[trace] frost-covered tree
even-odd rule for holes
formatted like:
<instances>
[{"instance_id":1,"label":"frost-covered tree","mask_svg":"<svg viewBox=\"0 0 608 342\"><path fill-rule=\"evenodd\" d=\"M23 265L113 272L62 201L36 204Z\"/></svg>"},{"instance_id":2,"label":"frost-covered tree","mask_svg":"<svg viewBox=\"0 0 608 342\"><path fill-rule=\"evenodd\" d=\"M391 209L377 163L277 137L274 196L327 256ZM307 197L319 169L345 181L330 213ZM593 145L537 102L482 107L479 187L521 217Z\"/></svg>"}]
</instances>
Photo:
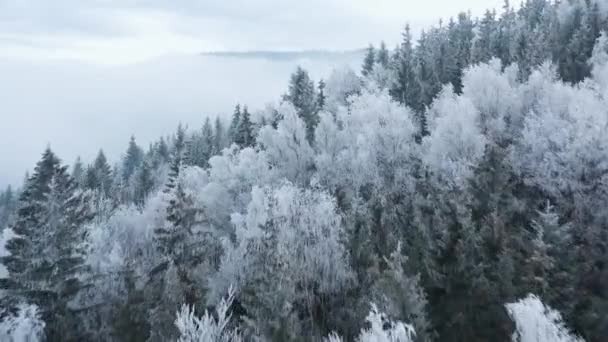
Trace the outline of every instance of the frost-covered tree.
<instances>
[{"instance_id":1,"label":"frost-covered tree","mask_svg":"<svg viewBox=\"0 0 608 342\"><path fill-rule=\"evenodd\" d=\"M44 341L45 335L44 336L45 323L40 318L37 306L34 305L18 304L16 316L6 312L2 313L4 317L0 321L0 340L8 342L37 342Z\"/></svg>"},{"instance_id":2,"label":"frost-covered tree","mask_svg":"<svg viewBox=\"0 0 608 342\"><path fill-rule=\"evenodd\" d=\"M376 52L374 47L370 44L366 51L366 54L364 58L361 73L363 76L367 76L371 74L374 68L374 67L376 60Z\"/></svg>"},{"instance_id":3,"label":"frost-covered tree","mask_svg":"<svg viewBox=\"0 0 608 342\"><path fill-rule=\"evenodd\" d=\"M283 99L293 105L299 117L303 120L306 125L307 131L307 137L311 143L314 138L314 130L318 122L318 117L316 108L317 104L317 97L314 83L311 79L307 71L300 67L299 66L291 76L287 94L284 95Z\"/></svg>"},{"instance_id":4,"label":"frost-covered tree","mask_svg":"<svg viewBox=\"0 0 608 342\"><path fill-rule=\"evenodd\" d=\"M3 283L3 288L7 290L7 299L18 302L23 301L35 304L40 308L42 317L46 324L45 330L47 338L54 340L78 338L80 332L72 327L77 324L75 308L69 304L84 286L83 279L85 250L84 241L85 236L84 225L92 218L86 196L80 191L67 171L67 167L61 165L59 159L48 147L37 164L33 174L28 180L20 197L18 214L11 228L16 235L7 242L6 248L10 255L1 258L9 273L9 279Z\"/></svg>"},{"instance_id":5,"label":"frost-covered tree","mask_svg":"<svg viewBox=\"0 0 608 342\"><path fill-rule=\"evenodd\" d=\"M142 149L137 144L134 136L131 136L127 150L123 160L122 167L122 176L124 181L128 181L133 174L134 174L136 170L142 163L144 154Z\"/></svg>"},{"instance_id":6,"label":"frost-covered tree","mask_svg":"<svg viewBox=\"0 0 608 342\"><path fill-rule=\"evenodd\" d=\"M516 323L516 330L513 335L512 342L584 342L584 340L572 334L564 324L560 313L544 305L538 297L530 294L525 298L514 303L506 304L505 306L511 318Z\"/></svg>"},{"instance_id":7,"label":"frost-covered tree","mask_svg":"<svg viewBox=\"0 0 608 342\"><path fill-rule=\"evenodd\" d=\"M246 106L244 106L241 114L237 132L235 138L234 142L242 148L254 146L255 140L253 133L253 124L251 120L251 116Z\"/></svg>"},{"instance_id":8,"label":"frost-covered tree","mask_svg":"<svg viewBox=\"0 0 608 342\"><path fill-rule=\"evenodd\" d=\"M380 312L374 304L372 304L372 308L367 317L366 320L370 327L362 329L356 341L361 342L411 342L416 341L416 331L412 326L400 321L394 321L387 320L385 316ZM331 333L328 337L323 340L326 342L342 342L343 340L337 333Z\"/></svg>"},{"instance_id":9,"label":"frost-covered tree","mask_svg":"<svg viewBox=\"0 0 608 342\"><path fill-rule=\"evenodd\" d=\"M390 59L389 52L384 41L382 41L379 48L377 52L376 59L377 63L384 68L388 68Z\"/></svg>"},{"instance_id":10,"label":"frost-covered tree","mask_svg":"<svg viewBox=\"0 0 608 342\"><path fill-rule=\"evenodd\" d=\"M175 322L180 334L178 342L206 342L210 341L217 342L239 342L244 340L238 330L229 326L231 322L232 314L229 313L230 308L233 304L234 298L234 292L231 287L228 292L228 297L221 300L216 307L214 316L211 312L206 310L204 314L201 318L196 317L193 309L184 304L178 313Z\"/></svg>"},{"instance_id":11,"label":"frost-covered tree","mask_svg":"<svg viewBox=\"0 0 608 342\"><path fill-rule=\"evenodd\" d=\"M396 77L394 83L391 87L390 92L393 98L400 103L407 105L417 110L421 110L420 101L420 90L415 69L415 57L410 26L406 25L404 32L402 34L402 42L400 47L396 54Z\"/></svg>"},{"instance_id":12,"label":"frost-covered tree","mask_svg":"<svg viewBox=\"0 0 608 342\"><path fill-rule=\"evenodd\" d=\"M88 167L86 171L84 182L86 188L96 191L105 196L110 196L111 189L113 184L112 170L102 149L100 150L93 164Z\"/></svg>"},{"instance_id":13,"label":"frost-covered tree","mask_svg":"<svg viewBox=\"0 0 608 342\"><path fill-rule=\"evenodd\" d=\"M211 282L214 295L209 298L213 301L232 284L236 285L237 297L254 324L254 329L260 333L285 339L295 335L317 336L324 333L321 329L326 318L319 309L323 308L348 288L353 279L349 265L347 252L341 242L344 234L341 220L336 211L334 201L326 193L313 190L302 190L288 183L276 188L254 188L246 213L233 215L232 220L236 227L236 240L225 242L225 253L218 273Z\"/></svg>"},{"instance_id":14,"label":"frost-covered tree","mask_svg":"<svg viewBox=\"0 0 608 342\"><path fill-rule=\"evenodd\" d=\"M299 184L307 184L313 167L313 161L314 151L311 147L307 138L307 129L303 120L298 117L294 108L289 105L283 105L279 110L283 118L278 124L276 130L270 126L266 126L261 129L258 135L257 142L260 147L265 151L271 165L277 169L277 176L286 178Z\"/></svg>"}]
</instances>

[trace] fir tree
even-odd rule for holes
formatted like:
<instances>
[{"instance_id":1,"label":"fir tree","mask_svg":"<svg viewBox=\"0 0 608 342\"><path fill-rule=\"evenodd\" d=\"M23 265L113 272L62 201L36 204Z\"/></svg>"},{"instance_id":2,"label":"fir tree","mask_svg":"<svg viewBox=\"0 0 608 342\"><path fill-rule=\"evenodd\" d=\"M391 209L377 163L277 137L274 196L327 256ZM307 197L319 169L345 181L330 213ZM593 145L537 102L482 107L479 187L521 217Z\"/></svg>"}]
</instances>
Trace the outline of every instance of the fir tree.
<instances>
[{"instance_id":1,"label":"fir tree","mask_svg":"<svg viewBox=\"0 0 608 342\"><path fill-rule=\"evenodd\" d=\"M161 162L164 163L168 162L170 159L170 152L166 142L164 138L162 136L159 141L158 146L156 150L157 155Z\"/></svg>"},{"instance_id":2,"label":"fir tree","mask_svg":"<svg viewBox=\"0 0 608 342\"><path fill-rule=\"evenodd\" d=\"M85 172L83 164L79 155L76 159L72 168L71 175L74 179L76 182L78 186L83 186L85 177Z\"/></svg>"},{"instance_id":3,"label":"fir tree","mask_svg":"<svg viewBox=\"0 0 608 342\"><path fill-rule=\"evenodd\" d=\"M245 106L242 113L235 142L237 144L242 148L246 147L250 147L254 145L253 127L247 107Z\"/></svg>"},{"instance_id":4,"label":"fir tree","mask_svg":"<svg viewBox=\"0 0 608 342\"><path fill-rule=\"evenodd\" d=\"M213 147L212 154L215 155L219 155L224 148L226 147L225 144L225 133L224 127L222 123L222 121L219 116L217 116L215 121L214 130L214 134Z\"/></svg>"},{"instance_id":5,"label":"fir tree","mask_svg":"<svg viewBox=\"0 0 608 342\"><path fill-rule=\"evenodd\" d=\"M378 64L385 68L389 68L389 52L384 41L382 41L379 49L377 52L376 61L377 59Z\"/></svg>"},{"instance_id":6,"label":"fir tree","mask_svg":"<svg viewBox=\"0 0 608 342\"><path fill-rule=\"evenodd\" d=\"M130 178L134 173L136 169L140 166L144 155L143 151L137 144L134 136L131 136L126 154L123 160L122 171L122 175L123 181L128 182Z\"/></svg>"},{"instance_id":7,"label":"fir tree","mask_svg":"<svg viewBox=\"0 0 608 342\"><path fill-rule=\"evenodd\" d=\"M417 107L420 99L420 91L415 70L414 50L412 44L412 37L409 24L407 24L403 33L403 40L401 46L397 52L396 57L396 80L390 90L391 95L395 100L405 105Z\"/></svg>"},{"instance_id":8,"label":"fir tree","mask_svg":"<svg viewBox=\"0 0 608 342\"><path fill-rule=\"evenodd\" d=\"M181 124L179 124L177 129L171 155L171 161L169 173L167 182L164 192L170 192L175 186L183 161L186 147L185 134L185 130Z\"/></svg>"},{"instance_id":9,"label":"fir tree","mask_svg":"<svg viewBox=\"0 0 608 342\"><path fill-rule=\"evenodd\" d=\"M291 76L289 84L288 93L284 95L284 99L292 104L295 108L298 115L304 122L307 128L307 138L311 143L314 138L314 131L319 120L317 109L317 99L314 82L310 78L308 72L299 66Z\"/></svg>"},{"instance_id":10,"label":"fir tree","mask_svg":"<svg viewBox=\"0 0 608 342\"><path fill-rule=\"evenodd\" d=\"M147 159L142 164L137 173L136 179L135 190L135 203L141 206L143 206L148 196L153 189L154 185L154 180L153 180L151 167Z\"/></svg>"},{"instance_id":11,"label":"fir tree","mask_svg":"<svg viewBox=\"0 0 608 342\"><path fill-rule=\"evenodd\" d=\"M105 196L109 196L111 191L112 183L112 172L111 168L103 151L104 150L100 150L93 164L93 168L97 176L98 184L98 190L102 192Z\"/></svg>"},{"instance_id":12,"label":"fir tree","mask_svg":"<svg viewBox=\"0 0 608 342\"><path fill-rule=\"evenodd\" d=\"M46 338L52 341L76 339L79 333L75 312L68 304L83 287L81 276L85 270L84 259L84 243L85 233L82 226L93 217L88 208L87 201L67 172L67 167L61 165L59 160L51 150L47 148L20 196L20 208L15 222L11 228L18 235L9 240L6 247L10 255L1 259L9 272L9 280L4 282L3 287L8 290L8 300L21 301L38 305L42 312L42 316L46 324Z\"/></svg>"},{"instance_id":13,"label":"fir tree","mask_svg":"<svg viewBox=\"0 0 608 342\"><path fill-rule=\"evenodd\" d=\"M371 74L374 68L376 54L374 46L370 44L370 45L367 49L366 55L365 55L362 67L362 72L361 72L363 76L367 76Z\"/></svg>"},{"instance_id":14,"label":"fir tree","mask_svg":"<svg viewBox=\"0 0 608 342\"><path fill-rule=\"evenodd\" d=\"M325 80L321 79L318 84L317 105L318 110L320 111L324 109L326 101L326 97L325 92L326 85Z\"/></svg>"},{"instance_id":15,"label":"fir tree","mask_svg":"<svg viewBox=\"0 0 608 342\"><path fill-rule=\"evenodd\" d=\"M240 104L237 104L235 107L232 118L229 128L228 132L230 140L230 143L236 143L236 140L238 135L240 122L241 120L241 111Z\"/></svg>"}]
</instances>

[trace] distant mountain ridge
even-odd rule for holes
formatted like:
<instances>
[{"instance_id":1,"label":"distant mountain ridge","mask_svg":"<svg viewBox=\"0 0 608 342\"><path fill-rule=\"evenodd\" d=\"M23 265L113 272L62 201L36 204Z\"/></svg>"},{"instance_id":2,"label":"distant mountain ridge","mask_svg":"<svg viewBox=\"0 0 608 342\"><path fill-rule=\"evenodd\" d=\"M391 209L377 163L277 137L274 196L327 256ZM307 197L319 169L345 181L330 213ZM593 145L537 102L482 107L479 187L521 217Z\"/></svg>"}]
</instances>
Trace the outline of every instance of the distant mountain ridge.
<instances>
[{"instance_id":1,"label":"distant mountain ridge","mask_svg":"<svg viewBox=\"0 0 608 342\"><path fill-rule=\"evenodd\" d=\"M285 60L283 61L302 59L308 58L313 59L333 59L356 58L362 58L366 49L357 49L355 50L338 51L324 50L312 50L290 51L276 51L268 50L246 51L228 51L204 52L200 54L204 56L222 57L237 58L243 58L245 59L252 58L274 60Z\"/></svg>"}]
</instances>

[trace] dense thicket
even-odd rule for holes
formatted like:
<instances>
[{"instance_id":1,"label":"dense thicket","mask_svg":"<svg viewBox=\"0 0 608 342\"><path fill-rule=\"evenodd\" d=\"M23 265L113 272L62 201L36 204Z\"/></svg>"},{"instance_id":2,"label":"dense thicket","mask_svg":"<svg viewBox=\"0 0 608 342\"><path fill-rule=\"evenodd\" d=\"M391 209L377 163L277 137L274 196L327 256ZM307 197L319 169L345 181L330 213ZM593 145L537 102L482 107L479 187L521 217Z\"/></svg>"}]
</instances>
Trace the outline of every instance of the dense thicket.
<instances>
[{"instance_id":1,"label":"dense thicket","mask_svg":"<svg viewBox=\"0 0 608 342\"><path fill-rule=\"evenodd\" d=\"M407 27L401 45L391 52L383 45L369 48L360 75L347 67L336 69L327 80L315 83L304 69L297 68L281 101L256 112L237 104L230 122L204 120L201 129L191 130L180 125L174 135L161 138L144 151L132 137L122 161L111 167L102 151L89 167L77 160L70 175L49 148L19 192L18 203L11 188L0 195L0 220L17 233L6 243L10 254L2 259L10 274L3 283L4 323L0 325L0 338L29 330L28 336L39 336L42 328L48 340L159 341L239 341L243 340L298 341L524 341L603 341L608 334L608 74L608 23L602 2L529 0L516 12L507 3L499 16L492 11L477 20L466 14L424 32L415 44Z\"/></svg>"}]
</instances>

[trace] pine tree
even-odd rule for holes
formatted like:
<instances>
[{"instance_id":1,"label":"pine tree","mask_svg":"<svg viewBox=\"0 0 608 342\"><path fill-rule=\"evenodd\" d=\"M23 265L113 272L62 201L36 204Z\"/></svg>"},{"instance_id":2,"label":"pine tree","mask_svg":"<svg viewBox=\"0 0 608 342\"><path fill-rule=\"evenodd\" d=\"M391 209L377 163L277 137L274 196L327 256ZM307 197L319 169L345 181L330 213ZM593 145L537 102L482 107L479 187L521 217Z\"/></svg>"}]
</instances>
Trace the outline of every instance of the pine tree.
<instances>
[{"instance_id":1,"label":"pine tree","mask_svg":"<svg viewBox=\"0 0 608 342\"><path fill-rule=\"evenodd\" d=\"M202 298L201 289L197 286L191 271L203 261L203 251L200 241L200 236L196 232L195 224L200 224L200 211L195 207L192 199L185 191L181 183L177 183L171 196L167 210L166 224L156 229L154 237L156 245L163 258L162 264L156 267L155 275L158 291L151 304L152 308L150 321L159 323L152 329L153 335L161 336L165 339L174 332L173 326L165 320L174 316L175 304L199 305Z\"/></svg>"},{"instance_id":2,"label":"pine tree","mask_svg":"<svg viewBox=\"0 0 608 342\"><path fill-rule=\"evenodd\" d=\"M209 159L213 156L214 150L214 143L215 141L213 129L210 118L207 117L203 126L202 133L202 139L204 151L204 162L203 167L207 167Z\"/></svg>"},{"instance_id":3,"label":"pine tree","mask_svg":"<svg viewBox=\"0 0 608 342\"><path fill-rule=\"evenodd\" d=\"M367 76L371 74L374 68L376 54L374 46L370 44L365 55L362 67L362 74L363 76Z\"/></svg>"},{"instance_id":4,"label":"pine tree","mask_svg":"<svg viewBox=\"0 0 608 342\"><path fill-rule=\"evenodd\" d=\"M415 61L414 50L412 44L412 37L409 24L406 26L402 36L403 40L401 46L397 52L396 57L396 79L390 90L390 92L394 100L409 106L418 107L420 96L420 91L415 68Z\"/></svg>"},{"instance_id":5,"label":"pine tree","mask_svg":"<svg viewBox=\"0 0 608 342\"><path fill-rule=\"evenodd\" d=\"M229 127L228 134L230 139L230 143L236 143L236 140L238 135L240 122L241 120L241 113L240 104L237 104L234 110L230 126Z\"/></svg>"},{"instance_id":6,"label":"pine tree","mask_svg":"<svg viewBox=\"0 0 608 342\"><path fill-rule=\"evenodd\" d=\"M497 32L496 12L487 10L484 16L478 25L479 32L474 44L472 52L472 63L487 63L492 57L496 56L497 52L494 48L494 38Z\"/></svg>"},{"instance_id":7,"label":"pine tree","mask_svg":"<svg viewBox=\"0 0 608 342\"><path fill-rule=\"evenodd\" d=\"M326 97L325 92L326 85L325 80L321 79L318 84L317 105L318 110L320 111L324 109L326 101Z\"/></svg>"},{"instance_id":8,"label":"pine tree","mask_svg":"<svg viewBox=\"0 0 608 342\"><path fill-rule=\"evenodd\" d=\"M4 192L0 193L0 234L2 233L3 229L7 227L10 223L16 209L16 203L17 205L16 197L11 186L12 185L8 185Z\"/></svg>"},{"instance_id":9,"label":"pine tree","mask_svg":"<svg viewBox=\"0 0 608 342\"><path fill-rule=\"evenodd\" d=\"M104 150L100 150L94 162L93 167L97 176L99 190L106 196L110 196L111 189L112 185L112 172L111 168L103 151Z\"/></svg>"},{"instance_id":10,"label":"pine tree","mask_svg":"<svg viewBox=\"0 0 608 342\"><path fill-rule=\"evenodd\" d=\"M253 125L250 118L250 115L246 106L245 106L242 113L240 122L235 142L237 144L242 148L246 147L250 147L254 145L255 141L253 135Z\"/></svg>"},{"instance_id":11,"label":"pine tree","mask_svg":"<svg viewBox=\"0 0 608 342\"><path fill-rule=\"evenodd\" d=\"M85 177L85 172L83 164L79 155L76 159L72 168L71 175L74 180L75 180L77 185L79 186L83 186Z\"/></svg>"},{"instance_id":12,"label":"pine tree","mask_svg":"<svg viewBox=\"0 0 608 342\"><path fill-rule=\"evenodd\" d=\"M161 162L164 163L168 162L170 159L170 154L169 149L165 140L163 137L161 137L156 151L158 157Z\"/></svg>"},{"instance_id":13,"label":"pine tree","mask_svg":"<svg viewBox=\"0 0 608 342\"><path fill-rule=\"evenodd\" d=\"M126 154L123 160L122 173L123 181L128 182L130 178L134 173L136 169L140 166L143 160L143 151L137 144L134 136L131 136Z\"/></svg>"},{"instance_id":14,"label":"pine tree","mask_svg":"<svg viewBox=\"0 0 608 342\"><path fill-rule=\"evenodd\" d=\"M183 161L186 148L185 134L185 130L181 124L178 126L171 154L171 161L169 173L168 178L164 192L170 192L175 187Z\"/></svg>"},{"instance_id":15,"label":"pine tree","mask_svg":"<svg viewBox=\"0 0 608 342\"><path fill-rule=\"evenodd\" d=\"M385 68L389 68L389 61L390 57L389 56L389 52L384 41L382 41L379 49L377 52L376 61L377 59L378 64Z\"/></svg>"},{"instance_id":16,"label":"pine tree","mask_svg":"<svg viewBox=\"0 0 608 342\"><path fill-rule=\"evenodd\" d=\"M137 172L135 188L135 203L143 207L148 196L153 190L154 184L151 167L148 160L144 160L141 166Z\"/></svg>"},{"instance_id":17,"label":"pine tree","mask_svg":"<svg viewBox=\"0 0 608 342\"><path fill-rule=\"evenodd\" d=\"M319 118L317 110L317 95L316 95L314 82L310 78L308 72L302 68L298 66L296 70L291 76L289 84L288 93L284 96L284 100L290 102L295 108L298 115L304 122L307 128L307 138L311 143L314 139L314 131L319 121Z\"/></svg>"},{"instance_id":18,"label":"pine tree","mask_svg":"<svg viewBox=\"0 0 608 342\"><path fill-rule=\"evenodd\" d=\"M76 187L73 179L69 176L66 166L62 166L59 160L51 150L47 148L20 196L20 208L15 222L11 228L18 235L9 240L6 247L10 255L1 259L9 272L9 280L2 284L8 291L8 299L15 302L22 301L38 305L42 312L42 316L46 324L46 338L52 341L67 340L75 340L80 332L77 325L76 314L68 304L83 287L80 275L85 271L84 256L84 243L85 233L82 226L92 218L86 199Z\"/></svg>"},{"instance_id":19,"label":"pine tree","mask_svg":"<svg viewBox=\"0 0 608 342\"><path fill-rule=\"evenodd\" d=\"M222 123L222 121L219 116L217 116L215 121L214 132L214 137L212 154L215 155L219 155L224 148L226 147L225 144L225 132L224 127Z\"/></svg>"}]
</instances>

